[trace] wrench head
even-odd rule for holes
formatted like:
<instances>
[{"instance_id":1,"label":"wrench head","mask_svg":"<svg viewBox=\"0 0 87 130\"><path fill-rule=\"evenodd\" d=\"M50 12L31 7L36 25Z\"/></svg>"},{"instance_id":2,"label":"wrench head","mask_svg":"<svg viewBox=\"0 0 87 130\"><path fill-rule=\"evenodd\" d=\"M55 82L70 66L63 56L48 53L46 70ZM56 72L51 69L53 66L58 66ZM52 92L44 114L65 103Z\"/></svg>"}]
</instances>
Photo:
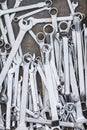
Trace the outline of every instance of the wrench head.
<instances>
[{"instance_id":1,"label":"wrench head","mask_svg":"<svg viewBox=\"0 0 87 130\"><path fill-rule=\"evenodd\" d=\"M32 28L33 26L33 22L30 20L26 20L28 21L21 19L19 22L19 26L21 30L26 32Z\"/></svg>"},{"instance_id":2,"label":"wrench head","mask_svg":"<svg viewBox=\"0 0 87 130\"><path fill-rule=\"evenodd\" d=\"M73 0L72 4L74 11L75 11L79 4L77 3L79 2L74 2Z\"/></svg>"}]
</instances>

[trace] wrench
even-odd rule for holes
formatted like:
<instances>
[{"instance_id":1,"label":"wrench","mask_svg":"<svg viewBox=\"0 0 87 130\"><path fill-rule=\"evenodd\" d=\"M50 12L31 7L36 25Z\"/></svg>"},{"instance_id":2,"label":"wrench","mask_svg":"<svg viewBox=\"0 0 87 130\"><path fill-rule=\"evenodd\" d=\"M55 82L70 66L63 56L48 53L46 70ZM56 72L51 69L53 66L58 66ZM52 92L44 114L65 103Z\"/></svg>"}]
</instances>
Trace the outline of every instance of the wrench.
<instances>
[{"instance_id":1,"label":"wrench","mask_svg":"<svg viewBox=\"0 0 87 130\"><path fill-rule=\"evenodd\" d=\"M77 48L76 35L75 26L73 24L71 28L72 30L72 41L74 45L74 65L76 74L77 76Z\"/></svg>"},{"instance_id":2,"label":"wrench","mask_svg":"<svg viewBox=\"0 0 87 130\"><path fill-rule=\"evenodd\" d=\"M35 63L31 62L29 68L30 79L31 89L33 102L33 107L35 114L36 118L37 117L39 116L39 112L38 101L38 94L36 80L36 70L34 66L34 64Z\"/></svg>"},{"instance_id":3,"label":"wrench","mask_svg":"<svg viewBox=\"0 0 87 130\"><path fill-rule=\"evenodd\" d=\"M64 75L65 83L64 81L65 87L64 85L65 89L65 94L68 95L70 94L70 85L69 80L70 82L69 77L69 59L68 55L69 57L68 52L68 42L67 33L68 27L68 23L64 21L65 22L60 22L59 25L59 29L62 35L63 48L64 58ZM64 35L63 36L63 34L64 34Z\"/></svg>"},{"instance_id":4,"label":"wrench","mask_svg":"<svg viewBox=\"0 0 87 130\"><path fill-rule=\"evenodd\" d=\"M28 67L29 69L29 61L27 60L26 62L25 58L26 60L25 56L26 57L25 55L24 57L23 60L24 58L23 71L24 71L23 74L23 78L22 91L21 103L20 116L20 121L19 126L15 129L18 130L28 130L28 128L26 126L25 122L26 110L27 96L28 82L29 75L27 74L29 74L28 69L29 71Z\"/></svg>"},{"instance_id":5,"label":"wrench","mask_svg":"<svg viewBox=\"0 0 87 130\"><path fill-rule=\"evenodd\" d=\"M6 129L10 130L11 116L11 108L12 94L12 90L13 84L12 86L13 80L14 68L11 67L8 72L8 87L7 85L8 89L7 87L7 93L8 99L6 111Z\"/></svg>"},{"instance_id":6,"label":"wrench","mask_svg":"<svg viewBox=\"0 0 87 130\"><path fill-rule=\"evenodd\" d=\"M57 103L54 92L52 79L50 66L51 58L51 50L50 45L47 45L47 44L43 46L42 50L43 56L43 60L42 58L43 61L45 72L46 77L47 81L47 85L49 97L51 110L52 114L52 123L53 127L52 127L54 130L54 124L56 121L57 125L56 123L56 128L60 128L57 126L58 122L59 118L58 120L57 109ZM51 100L52 99L54 100Z\"/></svg>"},{"instance_id":7,"label":"wrench","mask_svg":"<svg viewBox=\"0 0 87 130\"><path fill-rule=\"evenodd\" d=\"M39 8L47 6L48 7L52 5L52 1L51 0L47 0L44 2L42 2L35 4L27 6L18 7L13 9L9 9L1 10L0 8L0 16L7 14L18 12L32 9ZM1 4L3 4L2 2Z\"/></svg>"},{"instance_id":8,"label":"wrench","mask_svg":"<svg viewBox=\"0 0 87 130\"><path fill-rule=\"evenodd\" d=\"M49 10L51 8L45 7L38 9L34 11L28 13L20 16L18 17L14 17L14 21L17 22L21 19L23 19L27 17L29 17L35 14L45 10Z\"/></svg>"},{"instance_id":9,"label":"wrench","mask_svg":"<svg viewBox=\"0 0 87 130\"><path fill-rule=\"evenodd\" d=\"M6 35L5 30L2 19L1 18L0 16L0 27L3 39L5 43L9 43Z\"/></svg>"},{"instance_id":10,"label":"wrench","mask_svg":"<svg viewBox=\"0 0 87 130\"><path fill-rule=\"evenodd\" d=\"M83 65L83 61L82 57L83 59L82 54L82 45L81 40L82 42L81 37L81 27L80 29L81 19L77 16L75 16L74 19L75 28L77 41L77 52L78 60L77 58L78 63L78 67L79 79L79 85L80 89L79 87L80 91L80 95L83 101L85 94L85 89L84 82L84 78Z\"/></svg>"},{"instance_id":11,"label":"wrench","mask_svg":"<svg viewBox=\"0 0 87 130\"><path fill-rule=\"evenodd\" d=\"M72 15L74 15L74 10L72 5L71 0L67 0L70 10Z\"/></svg>"},{"instance_id":12,"label":"wrench","mask_svg":"<svg viewBox=\"0 0 87 130\"><path fill-rule=\"evenodd\" d=\"M85 50L84 63L85 61L84 65L85 63L85 80L86 92L86 107L87 105L87 75L86 77L87 73L87 66L86 68L87 64L87 29L85 24L84 27L84 38Z\"/></svg>"},{"instance_id":13,"label":"wrench","mask_svg":"<svg viewBox=\"0 0 87 130\"><path fill-rule=\"evenodd\" d=\"M36 24L40 24L47 23L45 24L50 23L52 22L52 19L50 18L43 18L39 19L32 17L30 17L26 20L30 20L31 19L32 20L34 25ZM65 17L57 17L57 22L64 21L72 21L73 20L73 16L67 16Z\"/></svg>"},{"instance_id":14,"label":"wrench","mask_svg":"<svg viewBox=\"0 0 87 130\"><path fill-rule=\"evenodd\" d=\"M21 89L22 79L23 81L22 76L19 82L18 80L18 84L17 97L17 108L19 108L19 110L20 110L21 104ZM20 115L20 111L18 111L17 112L17 120L18 118L17 126L18 126L20 122L19 123Z\"/></svg>"},{"instance_id":15,"label":"wrench","mask_svg":"<svg viewBox=\"0 0 87 130\"><path fill-rule=\"evenodd\" d=\"M19 72L20 66L22 62L22 58L20 57L16 59L15 57L14 61L16 65L15 66L15 74L14 85L14 89L13 102L13 106L15 107L16 106L17 96L17 90L18 86Z\"/></svg>"},{"instance_id":16,"label":"wrench","mask_svg":"<svg viewBox=\"0 0 87 130\"><path fill-rule=\"evenodd\" d=\"M78 122L81 121L85 122L86 120L83 115L82 111L80 98L79 93L78 87L77 84L75 75L74 70L73 64L71 56L71 54L69 54L70 64L70 78L71 84L73 95L74 98L72 98L76 101L75 102L76 107L77 117L76 121Z\"/></svg>"},{"instance_id":17,"label":"wrench","mask_svg":"<svg viewBox=\"0 0 87 130\"><path fill-rule=\"evenodd\" d=\"M20 29L20 31L16 40L11 51L5 64L0 75L0 86L1 86L3 82L8 71L13 59L14 58L21 43L23 39L23 38L28 30L32 28L32 21L29 21L31 22L27 25L24 25L23 21L22 19L19 23Z\"/></svg>"},{"instance_id":18,"label":"wrench","mask_svg":"<svg viewBox=\"0 0 87 130\"><path fill-rule=\"evenodd\" d=\"M11 23L9 14L5 14L7 15L4 15L6 26L8 33L9 39L12 46L13 46L14 41L15 43L15 38L13 30ZM7 8L7 2L5 2L1 4L2 8L6 10ZM22 54L21 47L19 50L20 54ZM11 33L10 34L10 32L11 32ZM18 54L17 55L18 57Z\"/></svg>"},{"instance_id":19,"label":"wrench","mask_svg":"<svg viewBox=\"0 0 87 130\"><path fill-rule=\"evenodd\" d=\"M20 7L19 6L23 0L16 0L15 3L14 8ZM14 19L15 13L14 13L10 15L10 20L12 21Z\"/></svg>"},{"instance_id":20,"label":"wrench","mask_svg":"<svg viewBox=\"0 0 87 130\"><path fill-rule=\"evenodd\" d=\"M56 34L58 31L57 18L58 11L57 8L53 8L55 7L51 8L49 12L51 16L52 20L52 24L54 28ZM54 44L55 58L56 66L59 73L58 67L59 69L59 44L56 38L54 40Z\"/></svg>"},{"instance_id":21,"label":"wrench","mask_svg":"<svg viewBox=\"0 0 87 130\"><path fill-rule=\"evenodd\" d=\"M4 123L2 119L2 115L1 104L0 105L0 128L1 130L5 130L4 125Z\"/></svg>"}]
</instances>

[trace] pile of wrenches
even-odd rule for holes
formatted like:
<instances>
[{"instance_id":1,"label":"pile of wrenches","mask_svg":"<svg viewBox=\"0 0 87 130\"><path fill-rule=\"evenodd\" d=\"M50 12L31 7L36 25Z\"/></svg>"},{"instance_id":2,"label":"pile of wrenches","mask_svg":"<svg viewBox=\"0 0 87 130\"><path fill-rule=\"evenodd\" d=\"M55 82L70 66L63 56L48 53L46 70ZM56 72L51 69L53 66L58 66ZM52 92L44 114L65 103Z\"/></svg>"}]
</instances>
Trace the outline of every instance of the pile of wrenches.
<instances>
[{"instance_id":1,"label":"pile of wrenches","mask_svg":"<svg viewBox=\"0 0 87 130\"><path fill-rule=\"evenodd\" d=\"M87 44L87 28L84 22L83 25L84 14L75 11L78 6L78 2L72 2L69 0L67 0L71 12L70 16L58 17L58 9L52 6L52 0L45 0L44 2L40 2L36 4L24 6L20 5L23 0L15 0L15 4L13 8L8 9L7 4L7 0L0 0L1 9L0 10L0 63L0 130L11 130L13 127L17 130L71 130L69 129L78 130L86 130L87 118L85 114L87 107ZM26 34L30 34L31 36L39 47L40 51L40 56L36 57L35 53L31 54L28 52L25 54L22 53L22 49L21 45ZM34 18L33 15L40 12L44 11L48 11L51 17L49 18ZM35 34L32 29L36 24L45 24L42 32ZM19 26L19 32L16 38L15 38L12 21L16 21ZM15 14L18 12L29 10L29 12L17 17ZM5 105L5 110L2 109Z\"/></svg>"}]
</instances>

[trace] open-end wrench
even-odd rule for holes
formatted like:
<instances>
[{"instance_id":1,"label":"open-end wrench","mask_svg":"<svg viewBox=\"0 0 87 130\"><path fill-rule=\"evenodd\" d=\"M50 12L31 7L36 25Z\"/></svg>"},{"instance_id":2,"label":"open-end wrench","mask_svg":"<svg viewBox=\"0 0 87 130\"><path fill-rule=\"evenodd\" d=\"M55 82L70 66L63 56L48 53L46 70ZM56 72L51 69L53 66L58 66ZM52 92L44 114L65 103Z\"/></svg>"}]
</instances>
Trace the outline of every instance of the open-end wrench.
<instances>
[{"instance_id":1,"label":"open-end wrench","mask_svg":"<svg viewBox=\"0 0 87 130\"><path fill-rule=\"evenodd\" d=\"M15 55L16 55L17 51L18 50L23 39L27 31L32 28L32 21L29 21L31 22L26 25L22 22L24 21L22 19L19 23L20 29L20 31L14 44L11 51L5 64L0 75L0 86L1 86L3 82L8 71L13 59L14 59Z\"/></svg>"},{"instance_id":2,"label":"open-end wrench","mask_svg":"<svg viewBox=\"0 0 87 130\"><path fill-rule=\"evenodd\" d=\"M17 126L16 130L28 130L28 128L27 128L25 123L26 111L27 97L28 81L29 75L28 76L29 72L29 63L28 58L27 60L25 55L24 57L23 60L24 58L23 69L23 78L22 91L21 102L20 115L20 120L19 123L20 121L18 128Z\"/></svg>"},{"instance_id":3,"label":"open-end wrench","mask_svg":"<svg viewBox=\"0 0 87 130\"><path fill-rule=\"evenodd\" d=\"M16 8L12 9L14 8L10 9L8 9L2 10L0 8L0 16L7 14L18 12L32 9L39 8L46 6L48 6L48 7L52 5L52 1L51 0L47 0L44 2L42 2L35 4L27 6L24 6ZM2 2L1 4L3 4Z\"/></svg>"}]
</instances>

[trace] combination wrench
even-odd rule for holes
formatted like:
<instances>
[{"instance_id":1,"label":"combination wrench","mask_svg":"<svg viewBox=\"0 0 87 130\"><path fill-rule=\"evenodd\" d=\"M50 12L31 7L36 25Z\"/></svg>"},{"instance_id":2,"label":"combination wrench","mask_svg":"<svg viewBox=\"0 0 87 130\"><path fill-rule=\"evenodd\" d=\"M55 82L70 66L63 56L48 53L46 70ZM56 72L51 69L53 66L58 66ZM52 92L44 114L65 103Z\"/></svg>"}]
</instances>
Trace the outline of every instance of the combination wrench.
<instances>
[{"instance_id":1,"label":"combination wrench","mask_svg":"<svg viewBox=\"0 0 87 130\"><path fill-rule=\"evenodd\" d=\"M64 55L63 53L64 57L64 77L65 81L64 84L65 90L65 94L68 95L70 94L70 81L69 76L70 78L69 73L69 56L68 58L69 54L68 51L69 53L68 46L68 37L67 37L68 23L65 21L62 22L60 22L59 25L59 29L62 36L63 47Z\"/></svg>"},{"instance_id":2,"label":"combination wrench","mask_svg":"<svg viewBox=\"0 0 87 130\"><path fill-rule=\"evenodd\" d=\"M28 13L17 17L14 17L14 21L17 22L21 19L23 19L27 17L29 17L40 12L44 11L45 10L49 10L51 8L47 7L43 7L43 8L38 9Z\"/></svg>"},{"instance_id":3,"label":"combination wrench","mask_svg":"<svg viewBox=\"0 0 87 130\"><path fill-rule=\"evenodd\" d=\"M82 46L81 33L81 26L80 28L81 20L83 20L79 18L80 16L79 17L77 16L74 17L74 22L76 34L76 36L77 42L76 40L77 44L77 55L78 59L77 57L78 64L78 68L79 82L80 95L82 99L83 100L84 100L85 94L85 90L84 77L83 63L83 59L81 58L83 58L82 53Z\"/></svg>"},{"instance_id":4,"label":"combination wrench","mask_svg":"<svg viewBox=\"0 0 87 130\"><path fill-rule=\"evenodd\" d=\"M58 29L57 16L58 12L57 8L53 8L55 7L51 8L49 12L51 16L52 20L52 24L54 28L56 34L57 32L58 34ZM55 55L55 59L57 70L59 73L58 67L59 69L59 43L57 39L55 37L54 42L54 47Z\"/></svg>"},{"instance_id":5,"label":"combination wrench","mask_svg":"<svg viewBox=\"0 0 87 130\"><path fill-rule=\"evenodd\" d=\"M0 16L4 16L2 15L13 13L27 10L39 8L47 6L48 7L52 5L52 1L50 0L46 0L45 2L41 2L37 4L26 6L18 7L13 9L9 9L1 10L0 8ZM2 2L1 4L3 4Z\"/></svg>"},{"instance_id":6,"label":"combination wrench","mask_svg":"<svg viewBox=\"0 0 87 130\"><path fill-rule=\"evenodd\" d=\"M57 101L55 97L53 85L53 79L52 81L51 71L49 70L51 70L50 66L51 56L51 49L50 45L46 45L48 44L44 45L42 49L43 57L43 61L45 72L46 77L47 81L47 86L48 90L47 88L48 91L50 104L52 115L52 129L54 130L55 128L55 127L60 129L58 125L58 121L59 121L57 113ZM54 127L55 122L56 122L56 126ZM51 100L52 99L54 100Z\"/></svg>"},{"instance_id":7,"label":"combination wrench","mask_svg":"<svg viewBox=\"0 0 87 130\"><path fill-rule=\"evenodd\" d=\"M23 20L20 20L19 24L20 28L20 30L16 40L9 55L7 60L4 66L0 75L0 80L1 78L0 82L0 86L1 86L9 69L10 66L16 54L18 49L19 49L21 43L27 31L31 29L32 27L32 22L31 20L29 24L28 22L26 26L23 22Z\"/></svg>"},{"instance_id":8,"label":"combination wrench","mask_svg":"<svg viewBox=\"0 0 87 130\"><path fill-rule=\"evenodd\" d=\"M29 63L28 59L25 58L27 58L26 55L25 55L23 59L23 79L22 90L21 103L20 114L20 118L19 123L20 121L18 128L17 126L16 130L28 130L28 128L26 126L25 121L26 115L26 111L27 97L27 93L28 85L29 71Z\"/></svg>"},{"instance_id":9,"label":"combination wrench","mask_svg":"<svg viewBox=\"0 0 87 130\"><path fill-rule=\"evenodd\" d=\"M10 130L11 120L11 107L12 97L12 93L13 81L14 67L13 68L11 67L8 72L8 76L7 77L8 81L7 92L8 99L6 111L6 129Z\"/></svg>"}]
</instances>

